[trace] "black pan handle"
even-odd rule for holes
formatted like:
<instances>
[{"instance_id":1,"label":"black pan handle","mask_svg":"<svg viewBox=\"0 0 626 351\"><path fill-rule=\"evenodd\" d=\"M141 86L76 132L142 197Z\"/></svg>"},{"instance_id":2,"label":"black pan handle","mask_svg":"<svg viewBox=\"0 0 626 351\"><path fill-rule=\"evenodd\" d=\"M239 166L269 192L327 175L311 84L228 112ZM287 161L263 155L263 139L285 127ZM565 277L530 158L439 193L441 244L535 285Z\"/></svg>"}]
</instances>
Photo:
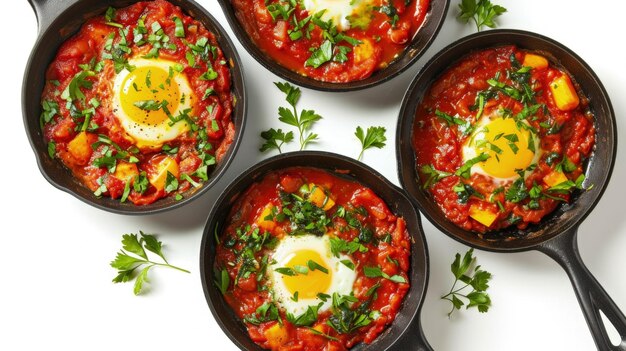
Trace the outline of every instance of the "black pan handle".
<instances>
[{"instance_id":1,"label":"black pan handle","mask_svg":"<svg viewBox=\"0 0 626 351\"><path fill-rule=\"evenodd\" d=\"M539 245L538 250L548 255L560 264L568 274L598 350L626 351L626 318L619 308L583 263L578 248L577 241L578 225L567 231ZM613 345L609 338L604 324L601 318L600 311L602 311L618 332L622 341L618 345Z\"/></svg>"},{"instance_id":2,"label":"black pan handle","mask_svg":"<svg viewBox=\"0 0 626 351\"><path fill-rule=\"evenodd\" d=\"M392 351L433 351L433 349L428 342L425 337L421 326L420 319L420 314L419 310L417 315L408 327L408 329L392 347L387 350Z\"/></svg>"},{"instance_id":3,"label":"black pan handle","mask_svg":"<svg viewBox=\"0 0 626 351\"><path fill-rule=\"evenodd\" d=\"M33 9L37 18L39 35L41 35L49 26L52 22L62 11L66 9L72 4L76 2L76 0L27 0Z\"/></svg>"}]
</instances>

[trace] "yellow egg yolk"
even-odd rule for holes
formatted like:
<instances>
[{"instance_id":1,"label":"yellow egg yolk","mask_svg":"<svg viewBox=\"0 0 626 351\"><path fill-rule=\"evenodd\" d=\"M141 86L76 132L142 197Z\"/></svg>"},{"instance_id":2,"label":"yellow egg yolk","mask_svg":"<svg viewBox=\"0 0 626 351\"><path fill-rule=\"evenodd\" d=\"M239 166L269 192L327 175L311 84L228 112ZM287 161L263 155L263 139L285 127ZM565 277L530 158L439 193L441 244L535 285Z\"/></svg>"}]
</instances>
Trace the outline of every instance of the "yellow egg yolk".
<instances>
[{"instance_id":1,"label":"yellow egg yolk","mask_svg":"<svg viewBox=\"0 0 626 351\"><path fill-rule=\"evenodd\" d=\"M128 118L141 125L157 125L168 119L168 116L162 107L164 105L163 101L167 101L166 108L169 111L176 111L180 100L180 93L179 88L169 72L160 67L154 66L142 66L135 69L127 75L122 84L120 94L121 107Z\"/></svg>"},{"instance_id":2,"label":"yellow egg yolk","mask_svg":"<svg viewBox=\"0 0 626 351\"><path fill-rule=\"evenodd\" d=\"M517 170L524 170L531 164L535 155L535 141L530 131L522 126L519 126L513 118L503 118L499 117L494 119L486 124L480 129L476 133L470 145L476 152L476 156L486 152L490 157L485 161L478 164L484 172L494 177L505 178L513 177L517 174Z\"/></svg>"},{"instance_id":3,"label":"yellow egg yolk","mask_svg":"<svg viewBox=\"0 0 626 351\"><path fill-rule=\"evenodd\" d=\"M308 263L310 259L328 270L328 274L318 270L308 270L308 274L298 274L294 276L283 275L283 282L292 295L298 292L299 298L311 299L316 297L318 293L327 291L330 286L332 277L332 271L326 266L326 262L319 253L313 250L299 250L291 254L285 266L291 268L297 266L308 267Z\"/></svg>"}]
</instances>

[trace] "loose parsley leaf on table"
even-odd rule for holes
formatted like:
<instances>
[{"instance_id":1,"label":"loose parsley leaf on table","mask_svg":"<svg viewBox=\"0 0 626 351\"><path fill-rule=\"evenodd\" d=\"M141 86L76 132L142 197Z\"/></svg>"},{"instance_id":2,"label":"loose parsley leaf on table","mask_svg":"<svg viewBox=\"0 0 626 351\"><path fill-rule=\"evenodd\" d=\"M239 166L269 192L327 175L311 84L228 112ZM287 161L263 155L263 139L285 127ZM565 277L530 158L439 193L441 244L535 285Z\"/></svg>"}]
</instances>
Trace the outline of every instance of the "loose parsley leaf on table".
<instances>
[{"instance_id":1,"label":"loose parsley leaf on table","mask_svg":"<svg viewBox=\"0 0 626 351\"><path fill-rule=\"evenodd\" d=\"M373 147L379 148L383 148L386 144L387 139L385 135L386 130L385 127L379 126L378 127L372 126L367 128L367 132L364 134L362 127L358 126L355 132L355 136L360 140L362 148L358 157L357 160L361 161L364 151Z\"/></svg>"},{"instance_id":2,"label":"loose parsley leaf on table","mask_svg":"<svg viewBox=\"0 0 626 351\"><path fill-rule=\"evenodd\" d=\"M284 123L298 128L299 136L300 150L304 150L307 144L318 140L318 135L314 133L308 132L314 123L323 118L312 110L301 110L299 113L296 106L301 96L301 88L295 87L288 83L275 82L276 87L286 95L285 99L293 109L283 107L279 107L278 111L279 115L279 120ZM292 141L294 136L292 132L285 133L280 129L276 130L270 129L261 133L261 137L267 141L261 146L260 151L265 151L271 149L277 149L279 152L283 152L280 148L284 143L288 143Z\"/></svg>"},{"instance_id":3,"label":"loose parsley leaf on table","mask_svg":"<svg viewBox=\"0 0 626 351\"><path fill-rule=\"evenodd\" d=\"M471 19L475 22L477 31L480 31L483 26L494 28L496 27L495 18L507 11L503 6L492 4L490 0L462 0L458 5L460 10L458 18L466 23Z\"/></svg>"},{"instance_id":4,"label":"loose parsley leaf on table","mask_svg":"<svg viewBox=\"0 0 626 351\"><path fill-rule=\"evenodd\" d=\"M449 292L445 295L441 296L441 299L450 301L453 305L451 310L448 314L449 318L457 308L459 311L466 303L461 299L466 299L468 303L465 308L477 307L478 311L482 313L488 312L491 305L491 301L490 297L486 291L489 287L489 282L492 276L489 272L479 269L482 267L476 266L472 271L471 267L475 263L476 259L473 255L473 249L471 249L463 255L463 259L459 253L456 254L454 262L451 265L451 271L456 278ZM471 287L472 291L467 294L463 293L464 289ZM457 282L461 281L464 285L460 288L456 288Z\"/></svg>"},{"instance_id":5,"label":"loose parsley leaf on table","mask_svg":"<svg viewBox=\"0 0 626 351\"><path fill-rule=\"evenodd\" d=\"M189 271L169 264L162 251L162 242L158 241L155 236L140 231L140 237L136 234L124 234L122 237L122 248L110 265L114 268L118 270L118 274L112 281L115 283L127 282L135 279L134 294L139 295L143 287L143 283L148 281L148 273L151 268L155 266L160 266L169 267L183 272L190 273ZM157 255L162 259L164 263L154 262L148 258L147 251L151 252ZM135 271L143 266L139 274Z\"/></svg>"}]
</instances>

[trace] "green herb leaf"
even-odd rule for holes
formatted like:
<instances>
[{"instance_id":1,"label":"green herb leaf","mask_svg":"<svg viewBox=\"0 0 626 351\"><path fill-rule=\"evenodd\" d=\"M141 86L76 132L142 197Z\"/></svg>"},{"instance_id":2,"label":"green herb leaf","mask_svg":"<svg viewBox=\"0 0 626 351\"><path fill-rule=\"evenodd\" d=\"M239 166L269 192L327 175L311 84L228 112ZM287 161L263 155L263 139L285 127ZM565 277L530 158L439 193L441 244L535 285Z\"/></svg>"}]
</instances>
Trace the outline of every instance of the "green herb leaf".
<instances>
[{"instance_id":1,"label":"green herb leaf","mask_svg":"<svg viewBox=\"0 0 626 351\"><path fill-rule=\"evenodd\" d=\"M153 267L160 266L168 267L188 273L189 271L169 264L161 251L162 243L156 239L153 235L147 234L140 231L140 239L137 234L124 234L122 237L122 244L123 248L118 252L116 258L109 264L114 268L118 270L118 275L112 279L114 283L128 282L135 278L134 291L135 295L140 294L144 284L147 280L148 271ZM146 250L156 254L161 257L164 263L155 262L149 259L147 255ZM134 278L134 271L143 265L143 267L140 273Z\"/></svg>"},{"instance_id":2,"label":"green herb leaf","mask_svg":"<svg viewBox=\"0 0 626 351\"><path fill-rule=\"evenodd\" d=\"M319 68L323 64L330 61L332 57L333 51L332 44L330 40L325 40L320 46L319 48L315 49L309 58L305 62L305 66L311 66L314 68Z\"/></svg>"},{"instance_id":3,"label":"green herb leaf","mask_svg":"<svg viewBox=\"0 0 626 351\"><path fill-rule=\"evenodd\" d=\"M308 260L307 265L308 267L311 271L318 270L326 274L328 274L329 273L328 269L322 266L316 262L312 260Z\"/></svg>"},{"instance_id":4,"label":"green herb leaf","mask_svg":"<svg viewBox=\"0 0 626 351\"><path fill-rule=\"evenodd\" d=\"M456 278L449 292L440 298L448 301L452 304L452 308L448 315L449 318L455 310L460 310L466 303L461 299L467 299L468 303L466 308L475 307L482 313L487 312L491 304L490 296L485 292L489 287L489 282L492 276L489 272L480 269L480 266L476 266L471 273L470 270L471 266L475 263L476 259L473 255L473 248L465 253L462 259L459 253L455 254L455 259L451 265L451 271ZM463 292L470 287L473 289L468 295ZM464 285L457 289L457 284L460 280Z\"/></svg>"},{"instance_id":5,"label":"green herb leaf","mask_svg":"<svg viewBox=\"0 0 626 351\"><path fill-rule=\"evenodd\" d=\"M179 38L184 38L185 36L185 31L184 26L181 19L177 17L173 17L173 20L175 24L175 36Z\"/></svg>"},{"instance_id":6,"label":"green herb leaf","mask_svg":"<svg viewBox=\"0 0 626 351\"><path fill-rule=\"evenodd\" d=\"M355 136L360 140L362 148L358 157L357 160L361 160L363 155L364 151L370 148L375 147L380 149L384 147L387 139L385 135L386 130L385 127L380 126L378 127L372 126L367 128L367 132L368 133L364 134L363 130L359 125L355 132Z\"/></svg>"},{"instance_id":7,"label":"green herb leaf","mask_svg":"<svg viewBox=\"0 0 626 351\"><path fill-rule=\"evenodd\" d=\"M261 136L265 141L259 150L262 152L273 149L277 149L279 153L282 153L281 147L286 143L292 142L293 138L293 132L284 133L281 129L276 130L272 128L261 133Z\"/></svg>"},{"instance_id":8,"label":"green herb leaf","mask_svg":"<svg viewBox=\"0 0 626 351\"><path fill-rule=\"evenodd\" d=\"M459 6L460 11L458 17L458 18L466 23L471 19L475 22L477 31L480 31L483 26L494 28L496 27L495 18L507 11L504 7L492 4L490 0L462 0Z\"/></svg>"},{"instance_id":9,"label":"green herb leaf","mask_svg":"<svg viewBox=\"0 0 626 351\"><path fill-rule=\"evenodd\" d=\"M436 170L433 165L425 165L420 168L420 170L423 175L428 177L423 186L424 189L429 188L440 180L453 174L452 173Z\"/></svg>"},{"instance_id":10,"label":"green herb leaf","mask_svg":"<svg viewBox=\"0 0 626 351\"><path fill-rule=\"evenodd\" d=\"M283 107L279 107L278 112L280 121L292 126L297 127L299 134L300 150L304 149L308 143L317 140L318 135L314 133L307 133L314 123L322 119L320 115L316 114L314 110L302 110L299 114L296 108L296 105L301 95L300 89L289 84L276 82L275 84L282 92L286 94L286 101L291 105L292 109ZM286 134L282 135L282 129L277 131L270 129L261 135L267 142L261 148L261 152L270 148L277 148L285 142L290 142L293 138L293 134ZM280 144L272 140L277 137L282 138L275 140L282 141Z\"/></svg>"},{"instance_id":11,"label":"green herb leaf","mask_svg":"<svg viewBox=\"0 0 626 351\"><path fill-rule=\"evenodd\" d=\"M471 175L471 168L476 164L480 162L483 162L490 158L489 154L485 153L481 153L481 154L465 162L455 173L455 175L460 176L466 179L469 179Z\"/></svg>"}]
</instances>

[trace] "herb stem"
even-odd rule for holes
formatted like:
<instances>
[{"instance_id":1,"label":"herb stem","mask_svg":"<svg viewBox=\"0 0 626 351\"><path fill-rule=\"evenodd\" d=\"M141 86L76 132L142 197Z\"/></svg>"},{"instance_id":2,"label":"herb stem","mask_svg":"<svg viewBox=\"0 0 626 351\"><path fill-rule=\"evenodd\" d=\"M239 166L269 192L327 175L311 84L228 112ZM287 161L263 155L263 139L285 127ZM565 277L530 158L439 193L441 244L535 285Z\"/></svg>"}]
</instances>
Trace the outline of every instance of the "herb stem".
<instances>
[{"instance_id":1,"label":"herb stem","mask_svg":"<svg viewBox=\"0 0 626 351\"><path fill-rule=\"evenodd\" d=\"M187 270L167 263L158 263L150 261L145 261L155 265L167 267L178 270L183 272L190 273L192 273L191 272Z\"/></svg>"}]
</instances>

